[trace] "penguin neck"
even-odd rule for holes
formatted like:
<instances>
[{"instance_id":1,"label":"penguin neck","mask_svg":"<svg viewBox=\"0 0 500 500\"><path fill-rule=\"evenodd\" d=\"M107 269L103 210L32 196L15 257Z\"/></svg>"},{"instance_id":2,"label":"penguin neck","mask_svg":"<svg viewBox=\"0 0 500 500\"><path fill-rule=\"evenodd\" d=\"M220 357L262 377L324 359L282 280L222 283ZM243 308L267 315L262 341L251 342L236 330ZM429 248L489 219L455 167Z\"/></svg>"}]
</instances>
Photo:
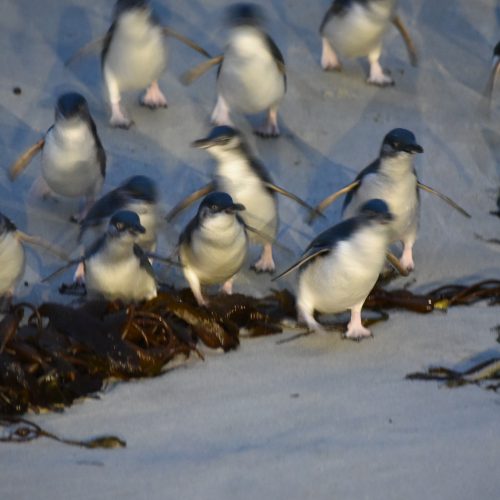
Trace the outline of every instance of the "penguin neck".
<instances>
[{"instance_id":1,"label":"penguin neck","mask_svg":"<svg viewBox=\"0 0 500 500\"><path fill-rule=\"evenodd\" d=\"M135 239L126 235L125 236L115 237L108 236L103 249L103 253L106 259L109 259L115 261L127 257L131 256L133 253L133 247Z\"/></svg>"},{"instance_id":2,"label":"penguin neck","mask_svg":"<svg viewBox=\"0 0 500 500\"><path fill-rule=\"evenodd\" d=\"M88 138L89 130L88 124L83 120L79 118L74 118L67 120L57 120L53 128L56 138L63 142L77 142L84 141Z\"/></svg>"},{"instance_id":3,"label":"penguin neck","mask_svg":"<svg viewBox=\"0 0 500 500\"><path fill-rule=\"evenodd\" d=\"M146 13L141 11L133 11L126 12L121 15L118 22L118 29L120 34L132 39L139 40L145 37L148 33L151 27L150 13Z\"/></svg>"},{"instance_id":4,"label":"penguin neck","mask_svg":"<svg viewBox=\"0 0 500 500\"><path fill-rule=\"evenodd\" d=\"M209 216L204 218L200 220L200 227L203 229L201 230L216 234L222 232L232 231L238 227L238 223L234 214L230 214L221 212L215 215Z\"/></svg>"},{"instance_id":5,"label":"penguin neck","mask_svg":"<svg viewBox=\"0 0 500 500\"><path fill-rule=\"evenodd\" d=\"M268 53L262 31L258 27L246 25L247 26L241 26L234 28L231 32L229 42L230 50L242 58L255 56L255 53L263 54Z\"/></svg>"},{"instance_id":6,"label":"penguin neck","mask_svg":"<svg viewBox=\"0 0 500 500\"><path fill-rule=\"evenodd\" d=\"M390 15L395 9L397 0L367 0L368 7L374 12L382 17L386 17Z\"/></svg>"},{"instance_id":7,"label":"penguin neck","mask_svg":"<svg viewBox=\"0 0 500 500\"><path fill-rule=\"evenodd\" d=\"M216 171L219 176L230 178L237 178L240 176L247 176L252 173L251 166L251 162L250 158L243 148L235 148L237 149L213 151L213 154L217 161L217 166Z\"/></svg>"},{"instance_id":8,"label":"penguin neck","mask_svg":"<svg viewBox=\"0 0 500 500\"><path fill-rule=\"evenodd\" d=\"M396 155L389 155L385 154L380 157L380 171L385 174L393 178L403 177L414 171L413 162L413 155L406 153L400 153Z\"/></svg>"}]
</instances>

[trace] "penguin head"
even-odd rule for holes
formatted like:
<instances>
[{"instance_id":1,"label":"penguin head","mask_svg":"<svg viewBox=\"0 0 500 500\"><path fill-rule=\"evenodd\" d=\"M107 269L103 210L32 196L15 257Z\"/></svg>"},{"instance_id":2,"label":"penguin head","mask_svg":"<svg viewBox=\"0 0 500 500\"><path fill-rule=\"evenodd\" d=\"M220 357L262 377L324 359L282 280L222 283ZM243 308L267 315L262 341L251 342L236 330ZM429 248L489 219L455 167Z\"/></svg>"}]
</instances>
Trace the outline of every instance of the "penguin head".
<instances>
[{"instance_id":1,"label":"penguin head","mask_svg":"<svg viewBox=\"0 0 500 500\"><path fill-rule=\"evenodd\" d=\"M242 138L239 132L232 127L223 125L213 128L209 135L202 139L197 140L192 143L192 146L197 148L210 150L208 151L214 154L240 149L242 143Z\"/></svg>"},{"instance_id":2,"label":"penguin head","mask_svg":"<svg viewBox=\"0 0 500 500\"><path fill-rule=\"evenodd\" d=\"M245 210L245 208L242 204L234 203L232 197L228 194L224 192L213 192L205 197L199 207L198 213L198 217L202 220L224 214L234 215L236 212Z\"/></svg>"},{"instance_id":3,"label":"penguin head","mask_svg":"<svg viewBox=\"0 0 500 500\"><path fill-rule=\"evenodd\" d=\"M121 238L125 237L134 239L139 234L145 233L145 228L141 225L139 216L134 212L125 210L115 213L110 220L107 234L113 238Z\"/></svg>"},{"instance_id":4,"label":"penguin head","mask_svg":"<svg viewBox=\"0 0 500 500\"><path fill-rule=\"evenodd\" d=\"M418 153L423 153L423 149L416 141L415 135L409 130L401 128L397 128L390 131L385 137L382 144L381 152L381 156L387 156L412 155Z\"/></svg>"},{"instance_id":5,"label":"penguin head","mask_svg":"<svg viewBox=\"0 0 500 500\"><path fill-rule=\"evenodd\" d=\"M141 175L130 177L130 178L123 183L121 187L131 198L149 203L154 203L158 200L158 195L155 182L149 177Z\"/></svg>"},{"instance_id":6,"label":"penguin head","mask_svg":"<svg viewBox=\"0 0 500 500\"><path fill-rule=\"evenodd\" d=\"M394 217L385 201L381 199L371 199L366 202L360 207L360 213L362 217L366 220L380 224L384 225L388 224L393 221Z\"/></svg>"},{"instance_id":7,"label":"penguin head","mask_svg":"<svg viewBox=\"0 0 500 500\"><path fill-rule=\"evenodd\" d=\"M139 12L143 12L148 13L150 10L150 8L147 0L117 0L114 7L114 18L116 19L125 13L134 11Z\"/></svg>"},{"instance_id":8,"label":"penguin head","mask_svg":"<svg viewBox=\"0 0 500 500\"><path fill-rule=\"evenodd\" d=\"M263 24L265 17L262 9L257 5L249 3L238 3L229 7L226 12L226 21L228 25L232 27L249 26L259 27Z\"/></svg>"},{"instance_id":9,"label":"penguin head","mask_svg":"<svg viewBox=\"0 0 500 500\"><path fill-rule=\"evenodd\" d=\"M58 99L55 111L55 121L64 120L71 120L77 118L84 119L88 119L89 115L90 115L86 99L81 94L74 92L62 94Z\"/></svg>"},{"instance_id":10,"label":"penguin head","mask_svg":"<svg viewBox=\"0 0 500 500\"><path fill-rule=\"evenodd\" d=\"M17 228L11 220L7 217L1 213L0 214L0 237L4 236L5 234L9 232L15 231L18 229Z\"/></svg>"}]
</instances>

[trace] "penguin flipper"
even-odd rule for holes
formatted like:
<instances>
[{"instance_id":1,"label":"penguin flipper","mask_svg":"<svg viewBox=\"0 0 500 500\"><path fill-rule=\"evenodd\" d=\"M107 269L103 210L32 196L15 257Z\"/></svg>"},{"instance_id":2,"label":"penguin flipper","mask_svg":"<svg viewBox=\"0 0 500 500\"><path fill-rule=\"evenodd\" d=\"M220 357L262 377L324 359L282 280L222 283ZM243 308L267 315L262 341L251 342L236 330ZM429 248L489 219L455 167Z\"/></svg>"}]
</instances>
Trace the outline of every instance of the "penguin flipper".
<instances>
[{"instance_id":1,"label":"penguin flipper","mask_svg":"<svg viewBox=\"0 0 500 500\"><path fill-rule=\"evenodd\" d=\"M69 261L63 266L59 268L55 271L41 280L41 283L44 283L50 281L57 276L70 267L74 265L79 264L85 260L82 256L80 258Z\"/></svg>"},{"instance_id":2,"label":"penguin flipper","mask_svg":"<svg viewBox=\"0 0 500 500\"><path fill-rule=\"evenodd\" d=\"M200 77L212 67L218 65L222 63L224 57L222 54L200 64L196 66L190 70L184 73L181 78L181 82L185 85L190 85L194 81Z\"/></svg>"},{"instance_id":3,"label":"penguin flipper","mask_svg":"<svg viewBox=\"0 0 500 500\"><path fill-rule=\"evenodd\" d=\"M69 58L65 61L64 66L68 66L73 63L77 60L84 56L97 52L101 51L104 46L107 35L103 36L91 41L79 49Z\"/></svg>"},{"instance_id":4,"label":"penguin flipper","mask_svg":"<svg viewBox=\"0 0 500 500\"><path fill-rule=\"evenodd\" d=\"M330 195L322 201L314 208L314 212L307 221L309 225L315 220L316 214L321 213L332 203L341 196L357 188L361 183L361 179L356 179L356 180L344 187Z\"/></svg>"},{"instance_id":5,"label":"penguin flipper","mask_svg":"<svg viewBox=\"0 0 500 500\"><path fill-rule=\"evenodd\" d=\"M293 200L300 205L305 208L310 212L310 218L313 218L317 216L326 217L322 213L297 196L294 194L270 182L266 182L266 187L276 192Z\"/></svg>"},{"instance_id":6,"label":"penguin flipper","mask_svg":"<svg viewBox=\"0 0 500 500\"><path fill-rule=\"evenodd\" d=\"M172 254L170 256L166 257L157 254L153 252L145 252L146 257L149 259L157 260L162 263L178 267L182 267L182 265L180 262L176 261L172 258ZM173 255L176 255L174 254L178 252L174 252Z\"/></svg>"},{"instance_id":7,"label":"penguin flipper","mask_svg":"<svg viewBox=\"0 0 500 500\"><path fill-rule=\"evenodd\" d=\"M425 185L418 181L417 183L417 187L438 197L454 208L463 215L468 218L471 218L471 215L450 198L438 191L426 185Z\"/></svg>"},{"instance_id":8,"label":"penguin flipper","mask_svg":"<svg viewBox=\"0 0 500 500\"><path fill-rule=\"evenodd\" d=\"M134 244L133 249L135 256L139 259L140 267L144 269L148 274L156 280L156 276L153 268L150 262L146 253L142 249L138 244Z\"/></svg>"},{"instance_id":9,"label":"penguin flipper","mask_svg":"<svg viewBox=\"0 0 500 500\"><path fill-rule=\"evenodd\" d=\"M19 241L25 243L36 246L38 246L50 252L62 260L69 262L70 260L69 256L62 250L52 245L46 241L42 238L30 235L21 231L17 230L16 235Z\"/></svg>"},{"instance_id":10,"label":"penguin flipper","mask_svg":"<svg viewBox=\"0 0 500 500\"><path fill-rule=\"evenodd\" d=\"M412 39L411 38L408 31L401 18L397 14L393 17L392 22L397 29L400 33L403 39L406 46L410 62L412 66L416 67L418 64L418 57L416 49Z\"/></svg>"},{"instance_id":11,"label":"penguin flipper","mask_svg":"<svg viewBox=\"0 0 500 500\"><path fill-rule=\"evenodd\" d=\"M16 161L9 169L8 177L11 181L15 180L18 175L25 169L33 158L38 153L43 149L45 142L45 136L25 151Z\"/></svg>"},{"instance_id":12,"label":"penguin flipper","mask_svg":"<svg viewBox=\"0 0 500 500\"><path fill-rule=\"evenodd\" d=\"M386 253L386 258L389 262L398 272L401 276L408 276L409 274L407 270L401 266L399 259L392 253L388 251Z\"/></svg>"},{"instance_id":13,"label":"penguin flipper","mask_svg":"<svg viewBox=\"0 0 500 500\"><path fill-rule=\"evenodd\" d=\"M164 26L162 29L164 36L170 36L175 38L189 47L210 59L212 56L208 52L195 42L187 37L177 32L171 28Z\"/></svg>"},{"instance_id":14,"label":"penguin flipper","mask_svg":"<svg viewBox=\"0 0 500 500\"><path fill-rule=\"evenodd\" d=\"M167 214L166 219L170 223L180 212L199 199L205 196L211 192L215 190L215 182L212 181L208 184L193 193L182 200Z\"/></svg>"},{"instance_id":15,"label":"penguin flipper","mask_svg":"<svg viewBox=\"0 0 500 500\"><path fill-rule=\"evenodd\" d=\"M320 255L328 253L331 251L331 247L324 247L320 248L312 249L310 251L305 253L300 260L295 263L290 267L275 277L273 277L271 281L275 281L282 278L286 276L295 270L302 266L309 261Z\"/></svg>"}]
</instances>

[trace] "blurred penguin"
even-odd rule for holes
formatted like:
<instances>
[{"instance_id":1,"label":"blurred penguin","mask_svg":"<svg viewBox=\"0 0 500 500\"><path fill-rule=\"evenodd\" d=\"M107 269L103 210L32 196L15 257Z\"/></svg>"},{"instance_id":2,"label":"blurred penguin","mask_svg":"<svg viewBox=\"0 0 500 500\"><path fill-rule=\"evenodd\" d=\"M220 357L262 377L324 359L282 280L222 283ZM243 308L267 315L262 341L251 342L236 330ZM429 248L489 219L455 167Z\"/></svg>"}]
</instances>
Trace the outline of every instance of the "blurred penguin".
<instances>
[{"instance_id":1,"label":"blurred penguin","mask_svg":"<svg viewBox=\"0 0 500 500\"><path fill-rule=\"evenodd\" d=\"M41 194L45 196L52 193L66 197L75 198L85 197L80 212L75 218L78 220L82 219L94 201L96 196L101 190L106 170L106 155L98 134L97 129L89 110L87 102L83 96L77 93L71 92L59 97L55 110L55 123L48 130L44 137L26 151L11 167L9 173L10 179L14 180L27 166L33 157L41 150L42 156L42 170L38 188Z\"/></svg>"},{"instance_id":2,"label":"blurred penguin","mask_svg":"<svg viewBox=\"0 0 500 500\"><path fill-rule=\"evenodd\" d=\"M367 57L370 64L368 83L382 86L393 85L394 81L389 75L385 74L379 62L382 49L383 38L391 23L392 22L399 30L406 44L411 63L416 66L417 57L413 42L401 20L396 14L397 0L334 0L324 17L319 30L322 40L322 46L321 65L324 70L341 70L341 64L337 54L348 58Z\"/></svg>"}]
</instances>

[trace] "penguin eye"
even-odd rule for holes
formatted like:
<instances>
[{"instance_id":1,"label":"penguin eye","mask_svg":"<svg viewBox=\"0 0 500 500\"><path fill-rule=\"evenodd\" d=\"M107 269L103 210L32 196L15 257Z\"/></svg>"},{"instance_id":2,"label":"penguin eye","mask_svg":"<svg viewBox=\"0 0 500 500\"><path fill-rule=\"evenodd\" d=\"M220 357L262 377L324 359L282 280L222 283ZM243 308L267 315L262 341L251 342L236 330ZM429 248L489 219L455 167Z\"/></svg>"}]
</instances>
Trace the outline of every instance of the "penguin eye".
<instances>
[{"instance_id":1,"label":"penguin eye","mask_svg":"<svg viewBox=\"0 0 500 500\"><path fill-rule=\"evenodd\" d=\"M122 231L124 228L125 227L123 223L122 222L118 222L116 225L116 229L120 231Z\"/></svg>"},{"instance_id":2,"label":"penguin eye","mask_svg":"<svg viewBox=\"0 0 500 500\"><path fill-rule=\"evenodd\" d=\"M214 212L218 210L218 206L214 204L210 206L210 210Z\"/></svg>"},{"instance_id":3,"label":"penguin eye","mask_svg":"<svg viewBox=\"0 0 500 500\"><path fill-rule=\"evenodd\" d=\"M397 141L394 141L392 144L393 148L395 149L399 149L400 145L401 144Z\"/></svg>"}]
</instances>

